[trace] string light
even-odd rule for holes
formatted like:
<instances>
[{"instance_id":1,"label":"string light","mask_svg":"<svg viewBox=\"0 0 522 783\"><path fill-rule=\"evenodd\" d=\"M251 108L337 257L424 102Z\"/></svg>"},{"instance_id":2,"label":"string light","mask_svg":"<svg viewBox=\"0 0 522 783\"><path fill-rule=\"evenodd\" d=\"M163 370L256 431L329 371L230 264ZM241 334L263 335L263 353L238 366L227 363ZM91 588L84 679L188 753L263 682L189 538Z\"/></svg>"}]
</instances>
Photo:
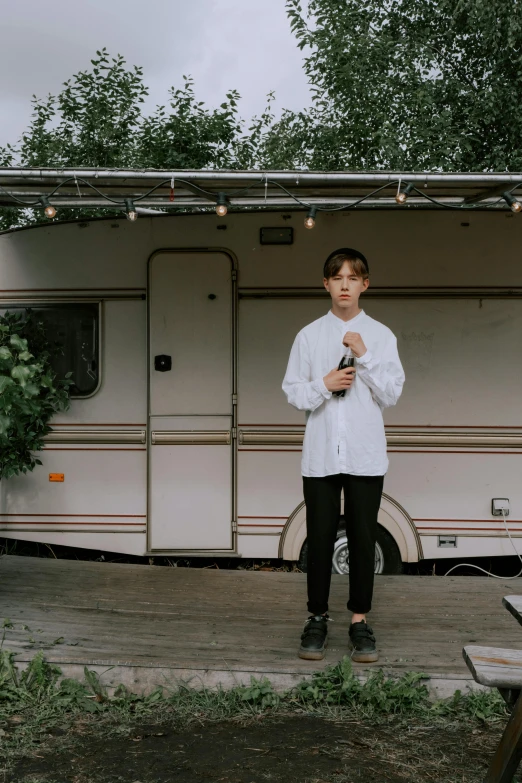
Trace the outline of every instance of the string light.
<instances>
[{"instance_id":1,"label":"string light","mask_svg":"<svg viewBox=\"0 0 522 783\"><path fill-rule=\"evenodd\" d=\"M522 203L513 197L511 193L505 191L502 195L503 198L510 207L514 213L518 213L522 211Z\"/></svg>"},{"instance_id":2,"label":"string light","mask_svg":"<svg viewBox=\"0 0 522 783\"><path fill-rule=\"evenodd\" d=\"M412 191L414 187L412 183L408 183L404 189L399 188L397 193L395 199L398 204L404 204L407 200L408 197Z\"/></svg>"},{"instance_id":3,"label":"string light","mask_svg":"<svg viewBox=\"0 0 522 783\"><path fill-rule=\"evenodd\" d=\"M227 204L228 204L226 196L223 192L218 193L216 210L216 214L220 217L226 216L228 209Z\"/></svg>"},{"instance_id":4,"label":"string light","mask_svg":"<svg viewBox=\"0 0 522 783\"><path fill-rule=\"evenodd\" d=\"M513 185L511 191L506 191L493 203L449 203L436 199L424 192L418 191L412 181L402 186L402 179L385 183L351 202L340 206L326 204L322 206L310 206L276 180L269 180L266 174L261 179L230 193L221 191L216 194L199 186L195 182L182 179L177 180L176 184L186 185L193 191L205 197L207 203L201 205L204 212L209 200L216 202L216 214L223 217L227 214L230 198L250 191L258 185L265 185L265 204L271 204L267 197L268 184L280 189L297 204L309 210L304 224L309 230L315 226L315 217L318 212L336 212L353 210L392 186L397 185L396 202L400 205L404 204L410 194L414 191L433 205L445 209L461 211L498 207L504 199L514 213L522 212L522 200L518 200L512 195L513 191L522 186L522 181ZM79 189L79 183L95 192L99 198L126 210L127 218L134 222L139 215L133 202L147 199L160 188L170 184L169 202L172 201L174 182L172 175L155 185L149 190L131 199L121 198L114 198L101 191L89 181L74 174L57 184L55 188L46 195L37 196L35 201L21 199L0 185L0 192L6 195L14 202L25 208L44 208L46 216L51 219L56 215L57 209L48 201L54 197L57 191L70 182L74 182L81 199L83 195ZM79 208L89 209L95 205L83 206Z\"/></svg>"},{"instance_id":5,"label":"string light","mask_svg":"<svg viewBox=\"0 0 522 783\"><path fill-rule=\"evenodd\" d=\"M138 214L135 208L133 201L130 199L125 199L126 216L129 221L134 222L138 219Z\"/></svg>"},{"instance_id":6,"label":"string light","mask_svg":"<svg viewBox=\"0 0 522 783\"><path fill-rule=\"evenodd\" d=\"M40 201L44 207L44 213L46 217L50 219L54 218L57 212L56 208L50 204L48 197L47 196L40 197Z\"/></svg>"},{"instance_id":7,"label":"string light","mask_svg":"<svg viewBox=\"0 0 522 783\"><path fill-rule=\"evenodd\" d=\"M315 226L315 217L317 213L317 208L312 206L309 210L308 214L305 220L304 219L304 224L305 228L309 229L313 229Z\"/></svg>"}]
</instances>

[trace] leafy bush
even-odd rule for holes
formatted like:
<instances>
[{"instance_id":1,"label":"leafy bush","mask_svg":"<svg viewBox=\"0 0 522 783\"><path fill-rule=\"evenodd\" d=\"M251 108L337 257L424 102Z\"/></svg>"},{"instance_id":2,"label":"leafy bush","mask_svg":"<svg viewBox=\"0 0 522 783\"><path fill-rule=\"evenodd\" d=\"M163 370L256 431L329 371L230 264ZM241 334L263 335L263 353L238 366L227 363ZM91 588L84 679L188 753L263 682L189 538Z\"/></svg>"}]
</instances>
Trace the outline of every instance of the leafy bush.
<instances>
[{"instance_id":1,"label":"leafy bush","mask_svg":"<svg viewBox=\"0 0 522 783\"><path fill-rule=\"evenodd\" d=\"M280 699L279 695L275 692L271 682L265 676L259 680L252 676L250 686L238 686L237 691L241 701L247 702L263 709L270 707L279 707Z\"/></svg>"},{"instance_id":2,"label":"leafy bush","mask_svg":"<svg viewBox=\"0 0 522 783\"><path fill-rule=\"evenodd\" d=\"M57 380L50 363L52 349L48 342L42 325L29 309L24 312L6 313L0 317L0 479L32 471L37 464L43 464L31 453L42 449L44 436L51 430L48 423L55 412L66 410L69 406L70 372L64 380Z\"/></svg>"},{"instance_id":3,"label":"leafy bush","mask_svg":"<svg viewBox=\"0 0 522 783\"><path fill-rule=\"evenodd\" d=\"M419 712L429 709L429 691L421 681L428 678L423 673L409 672L398 678L387 677L383 670L372 670L365 682L361 682L354 674L350 658L345 655L340 662L326 667L323 671L315 672L310 680L306 680L298 684L294 690L295 698L302 703L309 705L329 705L353 707L357 705L369 714L379 713L384 714L404 714Z\"/></svg>"}]
</instances>

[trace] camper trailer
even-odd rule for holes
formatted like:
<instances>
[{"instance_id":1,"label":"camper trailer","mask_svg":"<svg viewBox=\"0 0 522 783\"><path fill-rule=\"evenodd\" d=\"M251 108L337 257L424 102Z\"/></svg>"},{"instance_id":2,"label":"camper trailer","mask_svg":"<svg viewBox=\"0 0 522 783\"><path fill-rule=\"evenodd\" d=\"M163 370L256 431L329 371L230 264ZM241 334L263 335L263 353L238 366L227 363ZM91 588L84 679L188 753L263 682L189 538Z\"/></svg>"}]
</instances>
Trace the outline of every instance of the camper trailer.
<instances>
[{"instance_id":1,"label":"camper trailer","mask_svg":"<svg viewBox=\"0 0 522 783\"><path fill-rule=\"evenodd\" d=\"M507 208L465 210L390 205L318 213L312 230L304 226L305 211L262 201L220 217L214 210L140 215L134 222L121 217L45 224L0 234L1 310L31 307L41 315L50 336L64 347L56 371L73 373L71 409L55 418L35 472L0 481L0 536L138 555L276 558L302 563L307 544L300 464L305 416L288 405L281 386L292 342L300 328L327 312L331 303L322 283L322 263L333 249L347 245L361 249L370 262L370 287L361 299L362 309L394 331L407 378L399 404L384 411L390 461L379 518L375 571L389 574L422 559L522 554L522 218ZM341 516L332 569L341 574L349 569L344 520ZM493 514L493 499L505 499L510 508L507 518Z\"/></svg>"}]
</instances>

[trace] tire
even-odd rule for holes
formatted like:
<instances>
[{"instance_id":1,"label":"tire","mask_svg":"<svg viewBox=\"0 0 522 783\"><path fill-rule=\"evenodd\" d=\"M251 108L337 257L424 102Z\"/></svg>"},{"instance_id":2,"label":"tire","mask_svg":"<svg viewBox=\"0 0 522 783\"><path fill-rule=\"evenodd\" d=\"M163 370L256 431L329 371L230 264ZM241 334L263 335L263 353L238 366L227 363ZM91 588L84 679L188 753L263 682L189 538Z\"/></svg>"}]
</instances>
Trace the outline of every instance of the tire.
<instances>
[{"instance_id":1,"label":"tire","mask_svg":"<svg viewBox=\"0 0 522 783\"><path fill-rule=\"evenodd\" d=\"M403 570L403 565L398 547L390 533L378 524L376 548L375 574L401 574ZM346 531L340 528L336 542L332 564L332 573L345 574L349 573ZM307 569L307 557L308 547L306 539L302 547L297 567L305 573Z\"/></svg>"}]
</instances>

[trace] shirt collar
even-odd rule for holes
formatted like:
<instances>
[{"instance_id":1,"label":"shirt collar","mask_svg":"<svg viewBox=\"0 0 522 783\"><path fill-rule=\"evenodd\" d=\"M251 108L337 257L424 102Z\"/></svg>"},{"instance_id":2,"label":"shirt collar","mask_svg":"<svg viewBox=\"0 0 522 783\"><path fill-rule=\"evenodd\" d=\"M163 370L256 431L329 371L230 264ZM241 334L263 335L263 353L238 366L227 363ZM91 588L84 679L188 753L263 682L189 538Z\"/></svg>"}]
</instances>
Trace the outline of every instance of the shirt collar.
<instances>
[{"instance_id":1,"label":"shirt collar","mask_svg":"<svg viewBox=\"0 0 522 783\"><path fill-rule=\"evenodd\" d=\"M345 321L336 316L330 309L327 315L333 323L334 323L339 327L341 327L347 331L351 329L357 322L363 318L365 314L364 309L356 316L349 321Z\"/></svg>"}]
</instances>

